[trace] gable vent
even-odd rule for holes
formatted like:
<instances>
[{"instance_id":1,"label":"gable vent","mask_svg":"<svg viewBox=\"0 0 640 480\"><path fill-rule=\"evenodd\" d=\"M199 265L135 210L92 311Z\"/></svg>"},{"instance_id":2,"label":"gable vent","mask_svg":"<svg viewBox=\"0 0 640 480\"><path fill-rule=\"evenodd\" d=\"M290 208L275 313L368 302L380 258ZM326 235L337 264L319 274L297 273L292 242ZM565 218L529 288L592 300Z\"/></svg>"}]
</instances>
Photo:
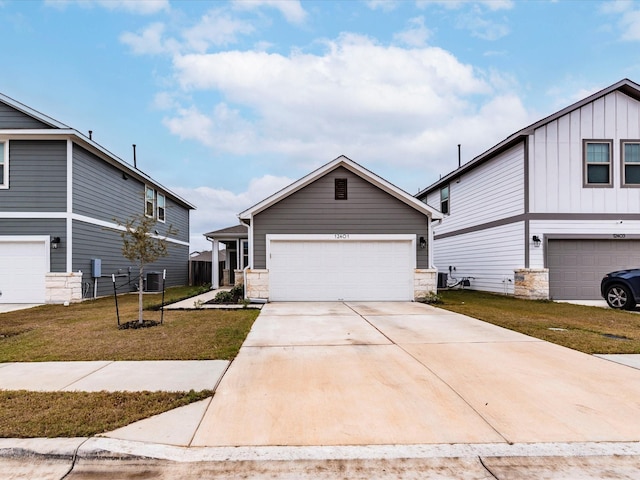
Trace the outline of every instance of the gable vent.
<instances>
[{"instance_id":1,"label":"gable vent","mask_svg":"<svg viewBox=\"0 0 640 480\"><path fill-rule=\"evenodd\" d=\"M335 178L335 200L347 200L347 178Z\"/></svg>"}]
</instances>

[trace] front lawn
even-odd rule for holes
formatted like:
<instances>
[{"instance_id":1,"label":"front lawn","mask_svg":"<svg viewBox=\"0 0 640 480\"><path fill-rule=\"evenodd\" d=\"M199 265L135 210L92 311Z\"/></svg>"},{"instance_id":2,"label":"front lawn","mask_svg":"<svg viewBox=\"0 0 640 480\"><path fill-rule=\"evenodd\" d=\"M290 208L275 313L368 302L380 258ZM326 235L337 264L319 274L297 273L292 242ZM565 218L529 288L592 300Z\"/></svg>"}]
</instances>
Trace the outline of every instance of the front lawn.
<instances>
[{"instance_id":1,"label":"front lawn","mask_svg":"<svg viewBox=\"0 0 640 480\"><path fill-rule=\"evenodd\" d=\"M231 359L235 357L259 312L251 309L227 310L202 309L185 311L175 310L164 310L164 324L150 328L118 330L116 312L113 296L69 305L49 305L0 314L0 362L120 360L176 360ZM121 322L137 319L137 294L126 294L118 297ZM170 301L189 293L182 288L167 290L166 299ZM145 305L158 307L162 297L155 295L145 295ZM161 311L147 309L144 313L145 320L160 320Z\"/></svg>"},{"instance_id":2,"label":"front lawn","mask_svg":"<svg viewBox=\"0 0 640 480\"><path fill-rule=\"evenodd\" d=\"M538 338L590 354L640 354L640 314L631 312L545 301L520 300L509 296L469 290L453 290L438 292L443 302L435 306L463 314Z\"/></svg>"},{"instance_id":3,"label":"front lawn","mask_svg":"<svg viewBox=\"0 0 640 480\"><path fill-rule=\"evenodd\" d=\"M0 314L0 362L77 361L104 360L167 360L234 359L260 311L250 309L228 310L207 309L184 311L164 310L164 324L148 328L119 330L117 326L116 311L113 297L107 297L68 306L50 305ZM212 391L192 392L48 392L2 391L0 385L0 437L65 437L87 436L112 430L138 420L211 396ZM121 321L126 322L137 318L137 293L118 297ZM161 312L157 310L161 300L160 295L145 295L144 320L160 320ZM166 296L167 303L198 293L197 289L181 288L167 289Z\"/></svg>"}]
</instances>

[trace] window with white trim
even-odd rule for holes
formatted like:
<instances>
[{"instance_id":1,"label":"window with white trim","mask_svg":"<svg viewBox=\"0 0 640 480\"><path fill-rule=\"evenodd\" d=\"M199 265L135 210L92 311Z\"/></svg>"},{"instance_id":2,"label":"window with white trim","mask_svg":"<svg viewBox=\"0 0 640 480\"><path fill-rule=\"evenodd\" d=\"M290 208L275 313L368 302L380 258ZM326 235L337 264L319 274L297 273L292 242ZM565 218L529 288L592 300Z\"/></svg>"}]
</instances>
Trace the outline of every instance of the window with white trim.
<instances>
[{"instance_id":1,"label":"window with white trim","mask_svg":"<svg viewBox=\"0 0 640 480\"><path fill-rule=\"evenodd\" d=\"M157 220L161 222L165 222L166 217L165 216L166 200L165 195L158 192L157 195Z\"/></svg>"},{"instance_id":2,"label":"window with white trim","mask_svg":"<svg viewBox=\"0 0 640 480\"><path fill-rule=\"evenodd\" d=\"M9 173L8 170L8 156L6 150L6 142L0 142L0 188L8 188L9 179L8 178Z\"/></svg>"},{"instance_id":3,"label":"window with white trim","mask_svg":"<svg viewBox=\"0 0 640 480\"><path fill-rule=\"evenodd\" d=\"M594 187L601 186L607 187L612 186L612 163L611 159L612 151L612 140L583 140L583 147L584 173L584 186Z\"/></svg>"},{"instance_id":4,"label":"window with white trim","mask_svg":"<svg viewBox=\"0 0 640 480\"><path fill-rule=\"evenodd\" d=\"M155 209L155 190L145 185L145 215L149 217L154 217Z\"/></svg>"},{"instance_id":5,"label":"window with white trim","mask_svg":"<svg viewBox=\"0 0 640 480\"><path fill-rule=\"evenodd\" d=\"M621 147L622 157L622 186L640 186L640 141L630 141L624 140L621 141L622 149Z\"/></svg>"},{"instance_id":6,"label":"window with white trim","mask_svg":"<svg viewBox=\"0 0 640 480\"><path fill-rule=\"evenodd\" d=\"M449 185L447 184L440 189L440 211L444 214L449 214Z\"/></svg>"}]
</instances>

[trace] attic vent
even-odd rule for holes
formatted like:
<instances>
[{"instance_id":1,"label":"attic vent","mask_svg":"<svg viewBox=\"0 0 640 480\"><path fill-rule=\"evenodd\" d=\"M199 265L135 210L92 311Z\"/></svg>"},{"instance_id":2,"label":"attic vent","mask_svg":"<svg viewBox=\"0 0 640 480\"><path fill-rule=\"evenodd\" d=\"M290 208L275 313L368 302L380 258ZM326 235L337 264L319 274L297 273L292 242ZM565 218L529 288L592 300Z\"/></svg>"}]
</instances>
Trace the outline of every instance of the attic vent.
<instances>
[{"instance_id":1,"label":"attic vent","mask_svg":"<svg viewBox=\"0 0 640 480\"><path fill-rule=\"evenodd\" d=\"M335 178L335 200L347 200L347 178Z\"/></svg>"}]
</instances>

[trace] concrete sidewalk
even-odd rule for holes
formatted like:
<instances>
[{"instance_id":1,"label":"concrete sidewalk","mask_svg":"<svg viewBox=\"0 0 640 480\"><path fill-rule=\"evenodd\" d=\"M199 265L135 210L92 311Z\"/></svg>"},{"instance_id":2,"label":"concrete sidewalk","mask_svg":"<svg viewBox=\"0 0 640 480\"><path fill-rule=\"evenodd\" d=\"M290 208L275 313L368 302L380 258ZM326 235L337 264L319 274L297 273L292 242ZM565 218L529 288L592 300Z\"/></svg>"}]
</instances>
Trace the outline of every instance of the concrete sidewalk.
<instances>
[{"instance_id":1,"label":"concrete sidewalk","mask_svg":"<svg viewBox=\"0 0 640 480\"><path fill-rule=\"evenodd\" d=\"M0 439L0 470L6 478L63 478L74 480L94 478L135 478L143 470L154 478L317 478L422 478L459 479L562 478L567 479L636 478L640 467L640 369L574 351L454 313L415 303L277 303L266 305L233 363L205 362L96 362L0 364L0 388L43 390L123 390L216 389L216 396L89 439ZM623 359L632 366L636 357Z\"/></svg>"}]
</instances>

